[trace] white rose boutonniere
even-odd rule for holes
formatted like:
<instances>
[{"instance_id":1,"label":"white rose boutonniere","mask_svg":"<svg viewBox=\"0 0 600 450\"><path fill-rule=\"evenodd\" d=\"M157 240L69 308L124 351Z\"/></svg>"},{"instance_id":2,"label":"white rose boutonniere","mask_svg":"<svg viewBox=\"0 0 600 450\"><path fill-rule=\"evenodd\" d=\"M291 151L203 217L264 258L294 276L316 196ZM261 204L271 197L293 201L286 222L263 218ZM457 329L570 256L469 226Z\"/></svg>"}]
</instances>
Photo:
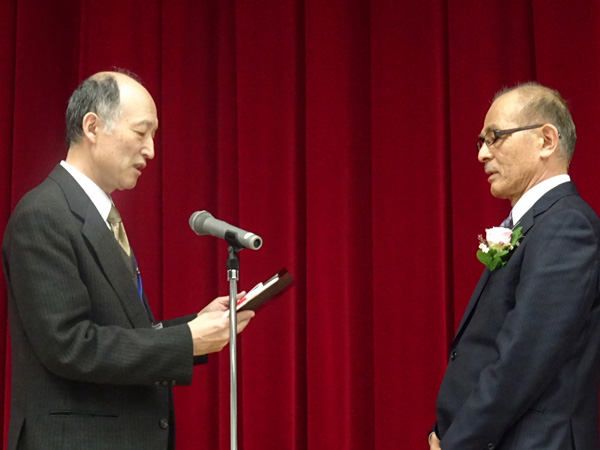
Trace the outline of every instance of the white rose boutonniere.
<instances>
[{"instance_id":1,"label":"white rose boutonniere","mask_svg":"<svg viewBox=\"0 0 600 450\"><path fill-rule=\"evenodd\" d=\"M503 266L507 263L515 248L519 246L520 241L523 237L522 232L522 226L513 230L501 227L494 227L486 230L486 235L485 240L481 234L478 238L480 242L477 254L478 260L484 264L491 272Z\"/></svg>"}]
</instances>

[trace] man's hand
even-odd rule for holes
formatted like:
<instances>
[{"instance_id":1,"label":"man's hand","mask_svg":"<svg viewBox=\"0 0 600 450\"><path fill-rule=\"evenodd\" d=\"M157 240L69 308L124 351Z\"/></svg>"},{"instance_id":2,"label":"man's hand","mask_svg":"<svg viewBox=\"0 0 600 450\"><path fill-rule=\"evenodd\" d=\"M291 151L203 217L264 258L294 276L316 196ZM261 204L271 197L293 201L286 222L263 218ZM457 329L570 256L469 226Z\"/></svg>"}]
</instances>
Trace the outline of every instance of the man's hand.
<instances>
[{"instance_id":1,"label":"man's hand","mask_svg":"<svg viewBox=\"0 0 600 450\"><path fill-rule=\"evenodd\" d=\"M221 351L229 342L230 335L229 324L229 317L223 317L223 313L228 310L229 302L229 297L218 297L200 312L196 318L188 323L192 335L194 350L194 356L198 356ZM237 314L237 332L241 333L255 314L253 311L242 311ZM246 292L242 292L238 295L238 299L243 297Z\"/></svg>"},{"instance_id":2,"label":"man's hand","mask_svg":"<svg viewBox=\"0 0 600 450\"><path fill-rule=\"evenodd\" d=\"M229 296L224 296L216 298L203 309L198 315L207 312L220 311L223 313L229 310ZM238 293L236 299L238 301L246 295L246 291L241 291L243 292Z\"/></svg>"},{"instance_id":3,"label":"man's hand","mask_svg":"<svg viewBox=\"0 0 600 450\"><path fill-rule=\"evenodd\" d=\"M437 436L435 432L432 432L429 436L429 440L430 450L441 450L440 443L440 441Z\"/></svg>"}]
</instances>

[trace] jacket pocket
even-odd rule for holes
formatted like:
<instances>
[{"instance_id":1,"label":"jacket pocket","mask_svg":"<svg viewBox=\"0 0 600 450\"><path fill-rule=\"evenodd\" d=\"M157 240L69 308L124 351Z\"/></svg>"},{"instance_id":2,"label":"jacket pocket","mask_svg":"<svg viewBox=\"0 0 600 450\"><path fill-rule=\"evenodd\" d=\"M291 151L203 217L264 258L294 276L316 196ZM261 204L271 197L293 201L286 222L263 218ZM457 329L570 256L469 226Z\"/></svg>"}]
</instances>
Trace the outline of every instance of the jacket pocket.
<instances>
[{"instance_id":1,"label":"jacket pocket","mask_svg":"<svg viewBox=\"0 0 600 450\"><path fill-rule=\"evenodd\" d=\"M87 411L77 411L64 410L60 411L51 411L49 414L54 417L75 418L118 418L118 415L109 412Z\"/></svg>"}]
</instances>

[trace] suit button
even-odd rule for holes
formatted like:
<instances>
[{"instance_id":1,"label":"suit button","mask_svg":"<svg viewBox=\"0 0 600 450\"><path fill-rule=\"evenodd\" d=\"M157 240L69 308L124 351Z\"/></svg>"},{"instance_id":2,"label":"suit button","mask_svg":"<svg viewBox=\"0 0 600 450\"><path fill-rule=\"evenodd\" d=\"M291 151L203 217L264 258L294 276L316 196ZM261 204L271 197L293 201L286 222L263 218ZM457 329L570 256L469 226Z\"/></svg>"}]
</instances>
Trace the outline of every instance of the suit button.
<instances>
[{"instance_id":1,"label":"suit button","mask_svg":"<svg viewBox=\"0 0 600 450\"><path fill-rule=\"evenodd\" d=\"M494 450L495 448L494 444L493 443L489 443L487 446L488 450Z\"/></svg>"},{"instance_id":2,"label":"suit button","mask_svg":"<svg viewBox=\"0 0 600 450\"><path fill-rule=\"evenodd\" d=\"M457 358L458 354L456 351L453 351L450 356L451 361L453 361ZM489 449L489 446L488 447Z\"/></svg>"},{"instance_id":3,"label":"suit button","mask_svg":"<svg viewBox=\"0 0 600 450\"><path fill-rule=\"evenodd\" d=\"M166 429L170 426L169 425L168 419L164 418L161 418L159 422L159 424L160 428L165 429Z\"/></svg>"}]
</instances>

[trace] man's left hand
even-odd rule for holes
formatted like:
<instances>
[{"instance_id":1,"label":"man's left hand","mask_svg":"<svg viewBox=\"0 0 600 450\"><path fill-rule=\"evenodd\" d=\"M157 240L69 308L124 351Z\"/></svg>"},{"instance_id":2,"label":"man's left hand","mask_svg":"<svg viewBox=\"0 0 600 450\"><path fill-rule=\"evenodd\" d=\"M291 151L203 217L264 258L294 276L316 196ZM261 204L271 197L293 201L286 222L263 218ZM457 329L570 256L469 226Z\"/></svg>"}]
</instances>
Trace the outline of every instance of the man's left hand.
<instances>
[{"instance_id":1,"label":"man's left hand","mask_svg":"<svg viewBox=\"0 0 600 450\"><path fill-rule=\"evenodd\" d=\"M229 310L229 296L222 296L216 298L210 303L202 310L201 310L199 314L207 312L211 312L218 311L224 312ZM236 299L238 301L246 295L246 291L241 291L243 292L238 293Z\"/></svg>"}]
</instances>

